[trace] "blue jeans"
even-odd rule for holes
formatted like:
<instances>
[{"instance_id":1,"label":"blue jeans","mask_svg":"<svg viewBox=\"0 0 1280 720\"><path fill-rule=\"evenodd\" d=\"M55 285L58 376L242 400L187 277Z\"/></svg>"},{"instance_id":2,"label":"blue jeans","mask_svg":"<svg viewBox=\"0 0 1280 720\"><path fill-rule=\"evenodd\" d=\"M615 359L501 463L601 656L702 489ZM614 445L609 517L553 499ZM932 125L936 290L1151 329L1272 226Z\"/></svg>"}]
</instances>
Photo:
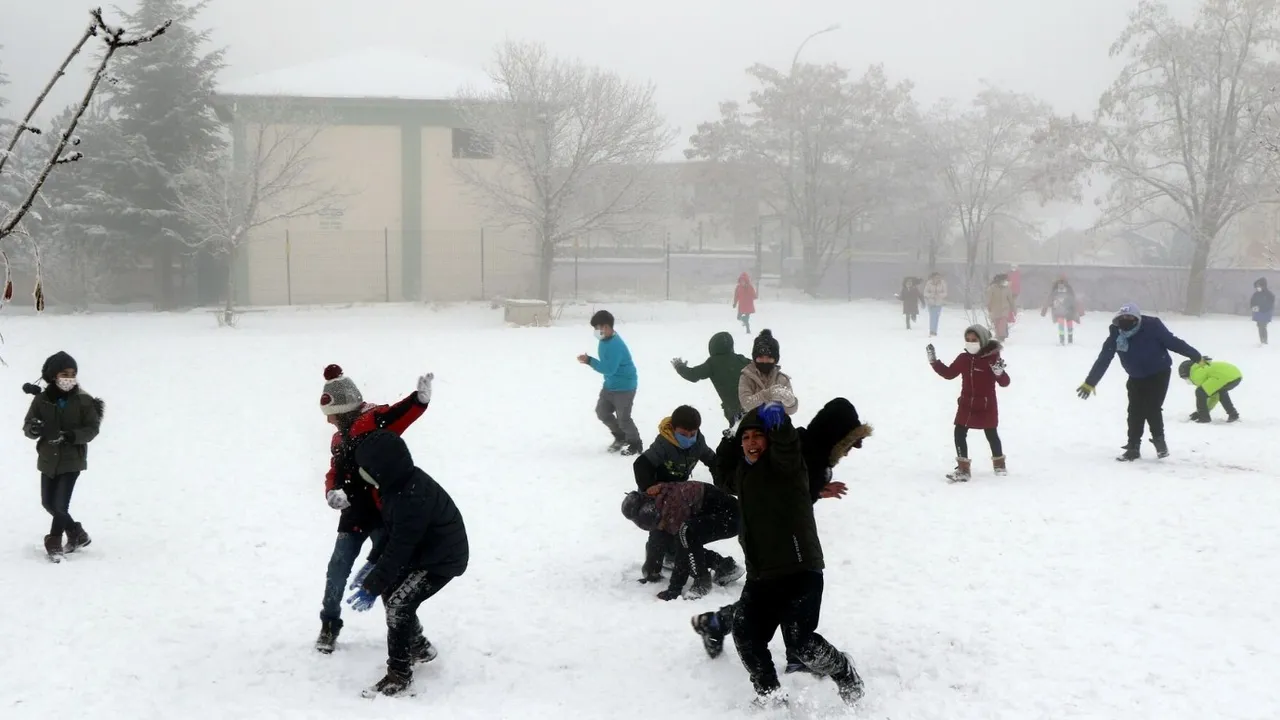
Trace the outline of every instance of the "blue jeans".
<instances>
[{"instance_id":1,"label":"blue jeans","mask_svg":"<svg viewBox=\"0 0 1280 720\"><path fill-rule=\"evenodd\" d=\"M936 335L938 331L939 318L942 310L942 306L928 306L930 334Z\"/></svg>"},{"instance_id":2,"label":"blue jeans","mask_svg":"<svg viewBox=\"0 0 1280 720\"><path fill-rule=\"evenodd\" d=\"M324 622L340 619L343 594L352 569L360 554L366 539L372 539L376 546L384 531L379 529L368 533L359 532L338 533L327 569L325 587L320 618Z\"/></svg>"}]
</instances>

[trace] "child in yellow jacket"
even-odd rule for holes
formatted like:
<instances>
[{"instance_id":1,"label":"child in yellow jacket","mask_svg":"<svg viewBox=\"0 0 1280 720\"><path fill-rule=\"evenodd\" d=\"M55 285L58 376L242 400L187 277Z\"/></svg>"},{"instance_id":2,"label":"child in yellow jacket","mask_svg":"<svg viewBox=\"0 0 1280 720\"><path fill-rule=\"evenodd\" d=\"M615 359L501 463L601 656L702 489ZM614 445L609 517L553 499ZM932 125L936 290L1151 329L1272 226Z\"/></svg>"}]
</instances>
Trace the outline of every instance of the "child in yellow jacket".
<instances>
[{"instance_id":1,"label":"child in yellow jacket","mask_svg":"<svg viewBox=\"0 0 1280 720\"><path fill-rule=\"evenodd\" d=\"M1239 368L1231 364L1205 357L1199 364L1188 360L1182 362L1179 367L1179 376L1196 387L1196 403L1197 409L1189 418L1196 423L1209 423L1211 410L1220 402L1228 414L1228 422L1235 422L1240 419L1229 393L1241 384L1243 375Z\"/></svg>"}]
</instances>

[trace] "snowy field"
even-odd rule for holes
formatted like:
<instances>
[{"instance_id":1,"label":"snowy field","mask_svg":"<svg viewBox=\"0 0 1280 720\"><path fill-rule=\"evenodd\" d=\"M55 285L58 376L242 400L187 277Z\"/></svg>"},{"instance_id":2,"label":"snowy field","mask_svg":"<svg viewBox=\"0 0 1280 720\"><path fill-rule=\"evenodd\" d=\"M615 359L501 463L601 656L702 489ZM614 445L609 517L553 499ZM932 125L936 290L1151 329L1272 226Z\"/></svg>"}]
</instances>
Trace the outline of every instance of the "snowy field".
<instances>
[{"instance_id":1,"label":"snowy field","mask_svg":"<svg viewBox=\"0 0 1280 720\"><path fill-rule=\"evenodd\" d=\"M623 493L634 487L629 459L604 454L610 438L592 415L600 378L573 358L596 347L582 306L551 329L511 329L488 307L390 307L250 313L236 330L217 329L209 313L5 318L2 379L5 522L0 525L0 718L21 718L725 718L749 716L750 686L733 651L711 662L688 625L690 616L736 599L738 584L699 601L660 602L637 578L645 537L618 512ZM1200 351L1240 365L1246 377L1236 396L1243 423L1194 426L1192 390L1176 380L1166 407L1172 458L1122 465L1113 461L1124 441L1124 376L1117 362L1088 403L1074 397L1106 330L1104 314L1087 316L1074 347L1060 348L1050 322L1029 314L1015 329L1006 355L1013 384L1000 397L1009 478L993 478L981 433L971 435L976 480L964 487L942 479L953 466L950 424L960 383L942 381L925 365L925 330L906 331L890 304L763 305L753 329L770 327L781 342L781 365L794 379L803 423L833 395L849 396L876 435L835 470L851 494L816 507L828 566L821 633L853 656L868 685L860 710L842 710L831 682L784 676L802 716L955 720L1280 718L1280 467L1280 379L1273 350L1259 349L1246 318L1165 319ZM337 520L321 493L330 432L318 408L324 365L340 362L370 401L398 400L427 369L437 373L434 404L405 436L419 463L450 491L467 520L472 558L469 572L423 606L421 618L441 657L418 670L416 698L363 700L358 693L385 670L383 611L347 613L338 653L315 653L321 589ZM28 399L19 390L59 348L78 358L84 387L107 400L106 418L71 507L95 543L60 566L45 561L34 448L18 431ZM647 442L664 414L685 401L699 407L712 434L724 426L711 385L686 383L669 367L672 356L702 362L711 333L732 329L745 353L750 344L727 306L610 305L641 372L636 417ZM948 362L960 348L964 319L954 310L944 314L938 354ZM714 547L742 557L732 541Z\"/></svg>"}]
</instances>

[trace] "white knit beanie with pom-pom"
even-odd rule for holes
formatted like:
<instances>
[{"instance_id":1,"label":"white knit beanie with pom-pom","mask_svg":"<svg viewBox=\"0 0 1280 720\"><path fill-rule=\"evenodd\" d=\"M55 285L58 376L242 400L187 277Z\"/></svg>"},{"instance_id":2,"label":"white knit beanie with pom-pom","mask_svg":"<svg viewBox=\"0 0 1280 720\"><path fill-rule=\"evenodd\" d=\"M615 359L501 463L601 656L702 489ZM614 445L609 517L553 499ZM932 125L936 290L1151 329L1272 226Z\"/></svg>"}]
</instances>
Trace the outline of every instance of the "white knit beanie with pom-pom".
<instances>
[{"instance_id":1,"label":"white knit beanie with pom-pom","mask_svg":"<svg viewBox=\"0 0 1280 720\"><path fill-rule=\"evenodd\" d=\"M343 374L342 368L334 363L325 368L324 377L326 381L320 403L323 414L327 416L341 415L359 409L364 403L362 395L353 381Z\"/></svg>"}]
</instances>

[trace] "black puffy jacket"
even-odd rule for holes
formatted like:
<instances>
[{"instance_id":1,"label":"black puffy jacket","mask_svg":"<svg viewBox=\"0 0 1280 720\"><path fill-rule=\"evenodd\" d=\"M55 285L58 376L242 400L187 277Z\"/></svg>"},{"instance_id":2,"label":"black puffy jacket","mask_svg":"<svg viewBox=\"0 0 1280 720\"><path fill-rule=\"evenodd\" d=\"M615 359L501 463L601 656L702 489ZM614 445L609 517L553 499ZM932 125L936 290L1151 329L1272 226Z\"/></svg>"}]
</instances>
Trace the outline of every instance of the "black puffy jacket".
<instances>
[{"instance_id":1,"label":"black puffy jacket","mask_svg":"<svg viewBox=\"0 0 1280 720\"><path fill-rule=\"evenodd\" d=\"M357 448L355 455L357 466L375 480L381 499L381 512L385 530L382 540L368 557L376 565L362 584L367 591L380 595L392 589L411 571L422 570L449 577L461 576L465 571L469 560L469 544L462 515L447 492L434 479L415 466L404 440L390 431L380 430L366 436Z\"/></svg>"}]
</instances>

